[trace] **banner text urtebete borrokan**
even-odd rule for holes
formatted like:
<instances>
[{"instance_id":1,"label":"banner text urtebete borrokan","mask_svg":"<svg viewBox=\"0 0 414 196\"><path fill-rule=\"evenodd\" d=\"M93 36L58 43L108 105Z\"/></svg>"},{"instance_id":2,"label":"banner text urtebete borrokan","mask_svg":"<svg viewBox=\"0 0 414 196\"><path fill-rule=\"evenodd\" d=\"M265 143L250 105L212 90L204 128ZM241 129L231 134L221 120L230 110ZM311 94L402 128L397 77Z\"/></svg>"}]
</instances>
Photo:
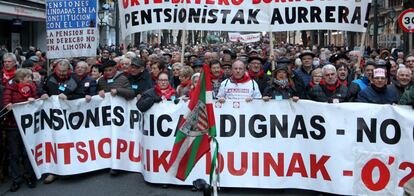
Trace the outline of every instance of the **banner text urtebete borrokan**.
<instances>
[{"instance_id":1,"label":"banner text urtebete borrokan","mask_svg":"<svg viewBox=\"0 0 414 196\"><path fill-rule=\"evenodd\" d=\"M265 102L258 100L251 103L227 101L225 104L215 103L215 110L218 139L220 146L220 185L226 187L293 188L307 189L349 195L371 195L375 193L386 195L402 193L402 185L414 176L414 155L411 151L414 147L413 129L414 125L414 112L411 107L354 103L330 104L301 100L297 103L286 101L275 101ZM14 105L13 110L37 176L46 173L53 173L61 175L71 175L106 168L112 168L143 173L146 181L156 183L187 184L198 178L208 179L211 158L210 154L202 158L184 183L166 173L170 152L178 126L179 119L183 117L187 105L182 101L178 104L164 102L155 105L147 112L143 114L136 109L136 100L130 101L108 95L103 99L95 95L90 103L86 103L84 99L69 101L61 101L56 96L45 101L39 100L31 104Z\"/></svg>"}]
</instances>

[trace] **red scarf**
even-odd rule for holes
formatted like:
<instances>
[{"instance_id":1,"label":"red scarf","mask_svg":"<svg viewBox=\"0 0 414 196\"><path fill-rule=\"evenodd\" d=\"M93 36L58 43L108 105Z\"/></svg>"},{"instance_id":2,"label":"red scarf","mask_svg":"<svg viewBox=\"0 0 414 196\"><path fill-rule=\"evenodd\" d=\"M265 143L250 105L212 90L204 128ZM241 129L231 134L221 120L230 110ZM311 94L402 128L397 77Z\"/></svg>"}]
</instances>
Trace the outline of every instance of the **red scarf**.
<instances>
[{"instance_id":1,"label":"red scarf","mask_svg":"<svg viewBox=\"0 0 414 196\"><path fill-rule=\"evenodd\" d=\"M328 85L324 80L321 80L320 83L321 86L326 86L326 89L331 93L335 92L337 88L338 89L341 85L341 83L338 79L336 83L337 84L332 85Z\"/></svg>"},{"instance_id":2,"label":"red scarf","mask_svg":"<svg viewBox=\"0 0 414 196\"><path fill-rule=\"evenodd\" d=\"M224 73L224 70L220 70L219 76L216 76L210 72L210 76L211 80L217 80L223 77Z\"/></svg>"},{"instance_id":3,"label":"red scarf","mask_svg":"<svg viewBox=\"0 0 414 196\"><path fill-rule=\"evenodd\" d=\"M250 77L250 78L255 79L260 78L264 76L264 72L265 71L261 70L257 73L252 71L253 70L249 70L248 73Z\"/></svg>"},{"instance_id":4,"label":"red scarf","mask_svg":"<svg viewBox=\"0 0 414 196\"><path fill-rule=\"evenodd\" d=\"M181 82L179 86L182 88L184 88L192 84L190 83L193 81L189 80L185 82Z\"/></svg>"},{"instance_id":5,"label":"red scarf","mask_svg":"<svg viewBox=\"0 0 414 196\"><path fill-rule=\"evenodd\" d=\"M161 97L165 97L167 99L171 99L171 96L175 96L176 94L175 90L174 89L170 84L167 87L167 89L163 90L162 91L160 87L157 83L154 88L157 95Z\"/></svg>"},{"instance_id":6,"label":"red scarf","mask_svg":"<svg viewBox=\"0 0 414 196\"><path fill-rule=\"evenodd\" d=\"M32 69L33 72L38 72L43 69L43 67L39 65L35 65Z\"/></svg>"},{"instance_id":7,"label":"red scarf","mask_svg":"<svg viewBox=\"0 0 414 196\"><path fill-rule=\"evenodd\" d=\"M157 81L157 76L155 76L151 74L152 79L153 81Z\"/></svg>"},{"instance_id":8,"label":"red scarf","mask_svg":"<svg viewBox=\"0 0 414 196\"><path fill-rule=\"evenodd\" d=\"M316 85L312 80L309 84L309 87L312 88Z\"/></svg>"},{"instance_id":9,"label":"red scarf","mask_svg":"<svg viewBox=\"0 0 414 196\"><path fill-rule=\"evenodd\" d=\"M346 87L348 87L348 82L346 80L342 81L339 80L341 84L342 85Z\"/></svg>"},{"instance_id":10,"label":"red scarf","mask_svg":"<svg viewBox=\"0 0 414 196\"><path fill-rule=\"evenodd\" d=\"M231 76L230 81L237 84L238 83L243 83L247 82L251 80L250 76L248 74L244 74L243 77L242 77L239 79L234 78L234 76Z\"/></svg>"},{"instance_id":11,"label":"red scarf","mask_svg":"<svg viewBox=\"0 0 414 196\"><path fill-rule=\"evenodd\" d=\"M12 70L6 70L5 66L4 68L3 66L3 78L2 82L4 86L5 85L7 84L9 80L13 78L16 70L16 67L12 68Z\"/></svg>"},{"instance_id":12,"label":"red scarf","mask_svg":"<svg viewBox=\"0 0 414 196\"><path fill-rule=\"evenodd\" d=\"M23 97L28 98L31 96L32 92L33 88L32 90L32 85L30 84L17 83L17 88L19 92Z\"/></svg>"}]
</instances>

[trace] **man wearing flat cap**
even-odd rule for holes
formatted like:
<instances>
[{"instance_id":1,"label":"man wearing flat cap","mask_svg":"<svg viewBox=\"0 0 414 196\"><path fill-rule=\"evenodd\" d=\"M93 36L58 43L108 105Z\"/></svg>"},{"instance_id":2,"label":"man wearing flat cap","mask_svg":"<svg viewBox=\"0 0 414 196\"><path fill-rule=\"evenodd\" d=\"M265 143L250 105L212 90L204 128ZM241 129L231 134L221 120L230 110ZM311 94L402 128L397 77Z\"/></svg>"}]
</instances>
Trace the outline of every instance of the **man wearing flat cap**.
<instances>
[{"instance_id":1,"label":"man wearing flat cap","mask_svg":"<svg viewBox=\"0 0 414 196\"><path fill-rule=\"evenodd\" d=\"M142 60L137 58L133 58L132 60L131 58L131 65L129 73L128 79L131 85L132 90L133 90L136 97L140 98L142 93L149 89L151 89L153 86L151 75L147 69L145 69L145 62Z\"/></svg>"},{"instance_id":2,"label":"man wearing flat cap","mask_svg":"<svg viewBox=\"0 0 414 196\"><path fill-rule=\"evenodd\" d=\"M121 72L116 71L116 62L112 60L107 60L109 61L104 62L103 66L104 68L104 72L103 77L99 80L98 85L99 96L104 97L106 92L110 92L112 96L114 96L118 95L128 100L129 100L135 97L135 94L129 82L127 77Z\"/></svg>"},{"instance_id":3,"label":"man wearing flat cap","mask_svg":"<svg viewBox=\"0 0 414 196\"><path fill-rule=\"evenodd\" d=\"M315 54L308 50L304 50L299 56L300 60L301 58L302 65L301 67L295 70L294 74L302 80L304 84L304 87L307 87L309 84L311 80L311 73L313 70L314 69L312 63L313 65L313 59L315 56Z\"/></svg>"},{"instance_id":4,"label":"man wearing flat cap","mask_svg":"<svg viewBox=\"0 0 414 196\"><path fill-rule=\"evenodd\" d=\"M251 79L255 80L259 86L259 89L262 94L263 94L264 90L269 84L268 84L270 79L268 75L266 74L265 73L263 69L263 59L259 57L250 57L248 60L248 73Z\"/></svg>"}]
</instances>

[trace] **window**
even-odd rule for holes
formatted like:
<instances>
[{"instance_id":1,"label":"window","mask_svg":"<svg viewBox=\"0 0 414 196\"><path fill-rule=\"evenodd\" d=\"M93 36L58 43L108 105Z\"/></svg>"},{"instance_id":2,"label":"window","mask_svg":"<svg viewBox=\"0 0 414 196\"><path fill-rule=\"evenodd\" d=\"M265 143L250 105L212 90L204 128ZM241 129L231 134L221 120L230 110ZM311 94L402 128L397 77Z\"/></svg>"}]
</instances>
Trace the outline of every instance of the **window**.
<instances>
[{"instance_id":1,"label":"window","mask_svg":"<svg viewBox=\"0 0 414 196\"><path fill-rule=\"evenodd\" d=\"M402 5L402 0L388 0L388 7L390 8L394 7L398 7Z\"/></svg>"}]
</instances>

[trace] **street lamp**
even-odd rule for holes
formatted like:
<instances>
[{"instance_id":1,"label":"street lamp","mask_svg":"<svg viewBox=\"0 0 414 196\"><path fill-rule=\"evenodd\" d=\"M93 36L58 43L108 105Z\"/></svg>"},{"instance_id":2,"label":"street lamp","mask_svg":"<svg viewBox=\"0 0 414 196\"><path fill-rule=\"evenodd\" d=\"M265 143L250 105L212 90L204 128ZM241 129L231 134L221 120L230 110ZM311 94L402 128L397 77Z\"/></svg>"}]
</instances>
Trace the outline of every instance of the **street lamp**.
<instances>
[{"instance_id":1,"label":"street lamp","mask_svg":"<svg viewBox=\"0 0 414 196\"><path fill-rule=\"evenodd\" d=\"M108 4L104 4L101 9L102 10L98 11L99 24L101 28L104 27L114 28L115 30L115 46L118 47L119 45L119 16L118 5L118 1L116 0L112 1L114 2L115 20L115 25L112 25L108 23L108 22L104 20L106 14L109 9L109 5Z\"/></svg>"}]
</instances>

